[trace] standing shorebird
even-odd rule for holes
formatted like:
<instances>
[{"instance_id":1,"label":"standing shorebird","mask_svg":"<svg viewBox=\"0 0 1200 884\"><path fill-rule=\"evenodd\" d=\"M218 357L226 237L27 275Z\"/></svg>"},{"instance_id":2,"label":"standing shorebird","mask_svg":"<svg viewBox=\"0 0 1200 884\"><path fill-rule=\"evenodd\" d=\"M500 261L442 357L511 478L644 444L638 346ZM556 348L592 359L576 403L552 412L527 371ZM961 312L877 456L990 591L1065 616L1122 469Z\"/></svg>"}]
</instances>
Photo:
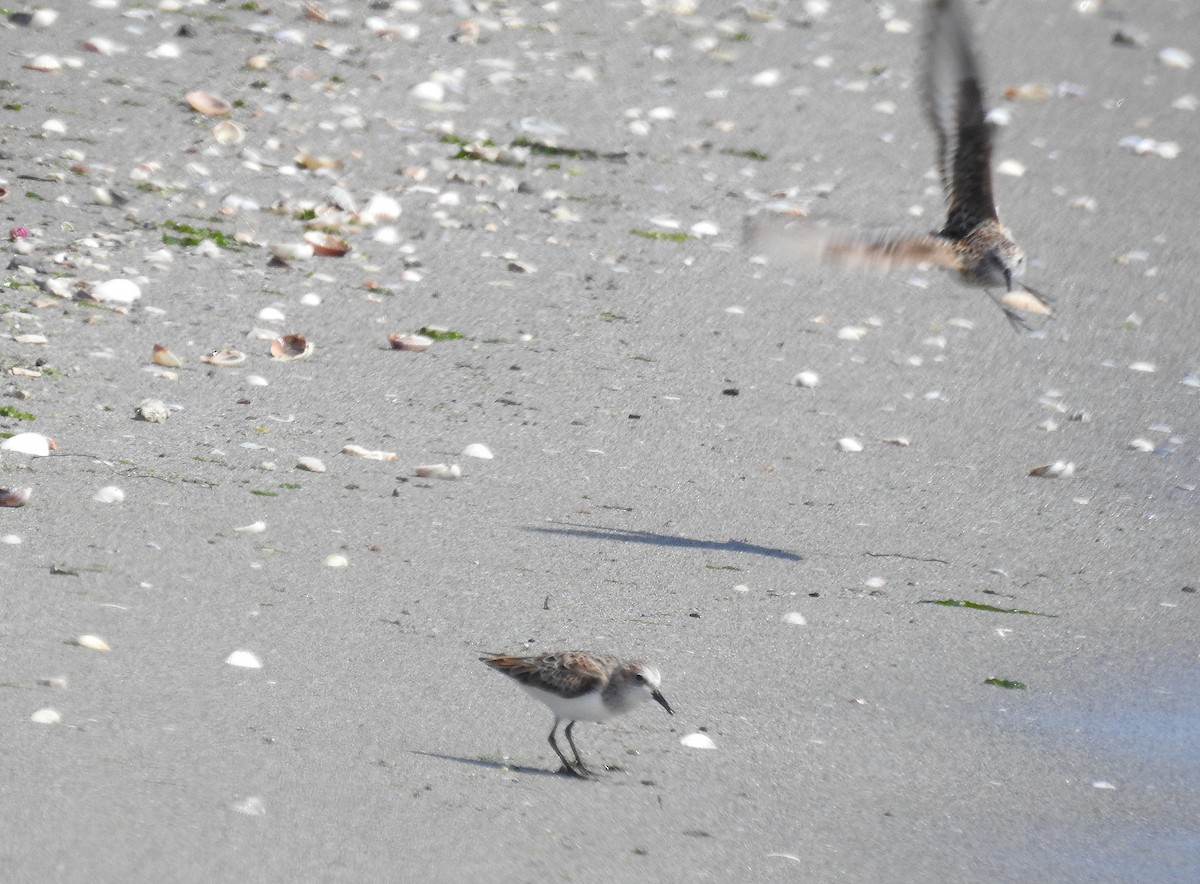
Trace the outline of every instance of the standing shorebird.
<instances>
[{"instance_id":1,"label":"standing shorebird","mask_svg":"<svg viewBox=\"0 0 1200 884\"><path fill-rule=\"evenodd\" d=\"M637 661L626 661L613 656L577 651L568 651L528 657L492 655L479 658L488 666L516 680L525 691L548 706L556 717L548 741L564 765L560 772L583 778L595 777L584 764L572 736L573 727L578 721L600 722L632 710L651 697L670 714L674 714L660 690L661 679L657 670ZM574 755L574 763L568 760L557 744L556 733L562 721L568 722L564 732Z\"/></svg>"},{"instance_id":2,"label":"standing shorebird","mask_svg":"<svg viewBox=\"0 0 1200 884\"><path fill-rule=\"evenodd\" d=\"M924 50L923 101L937 140L936 162L948 202L947 222L939 232L922 236L860 236L831 233L803 224L760 223L751 232L751 240L772 252L885 273L895 267L929 264L957 272L962 284L984 288L1016 327L1027 328L1030 317L1051 315L1045 297L1015 280L1025 271L1025 254L999 219L994 201L991 170L992 128L983 106L980 71L971 42L968 20L959 0L931 0ZM998 298L990 289L1004 286L1005 294Z\"/></svg>"}]
</instances>

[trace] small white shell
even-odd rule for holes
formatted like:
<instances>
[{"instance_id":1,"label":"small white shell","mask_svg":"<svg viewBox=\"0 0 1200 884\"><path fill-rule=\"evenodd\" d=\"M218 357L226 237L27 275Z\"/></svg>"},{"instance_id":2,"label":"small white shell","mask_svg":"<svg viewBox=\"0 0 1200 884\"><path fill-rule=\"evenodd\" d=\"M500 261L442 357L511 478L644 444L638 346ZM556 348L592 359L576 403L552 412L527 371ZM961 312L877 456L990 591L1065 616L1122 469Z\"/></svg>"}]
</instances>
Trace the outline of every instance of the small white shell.
<instances>
[{"instance_id":1,"label":"small white shell","mask_svg":"<svg viewBox=\"0 0 1200 884\"><path fill-rule=\"evenodd\" d=\"M170 416L170 410L162 401L154 399L145 399L135 408L135 418L144 421L154 423L165 423Z\"/></svg>"},{"instance_id":2,"label":"small white shell","mask_svg":"<svg viewBox=\"0 0 1200 884\"><path fill-rule=\"evenodd\" d=\"M346 556L339 554L329 554L322 562L327 566L337 568L342 568L347 567L349 563Z\"/></svg>"},{"instance_id":3,"label":"small white shell","mask_svg":"<svg viewBox=\"0 0 1200 884\"><path fill-rule=\"evenodd\" d=\"M142 296L141 290L139 285L131 280L121 278L117 278L102 282L94 286L91 291L91 297L98 301L125 304L131 304Z\"/></svg>"},{"instance_id":4,"label":"small white shell","mask_svg":"<svg viewBox=\"0 0 1200 884\"><path fill-rule=\"evenodd\" d=\"M273 256L283 261L300 260L306 260L314 256L314 248L312 244L306 242L302 243L272 243L267 246Z\"/></svg>"},{"instance_id":5,"label":"small white shell","mask_svg":"<svg viewBox=\"0 0 1200 884\"><path fill-rule=\"evenodd\" d=\"M1001 300L1003 305L1010 309L1017 310L1036 315L1050 315L1050 309L1042 300L1027 292L1021 291L1006 292Z\"/></svg>"},{"instance_id":6,"label":"small white shell","mask_svg":"<svg viewBox=\"0 0 1200 884\"><path fill-rule=\"evenodd\" d=\"M1149 453L1154 451L1156 447L1152 441L1142 438L1135 438L1129 442L1127 448L1134 451L1145 453Z\"/></svg>"},{"instance_id":7,"label":"small white shell","mask_svg":"<svg viewBox=\"0 0 1200 884\"><path fill-rule=\"evenodd\" d=\"M798 612L791 612L784 614L781 618L782 622L789 625L803 626L808 624L803 615Z\"/></svg>"},{"instance_id":8,"label":"small white shell","mask_svg":"<svg viewBox=\"0 0 1200 884\"><path fill-rule=\"evenodd\" d=\"M393 333L388 335L388 339L393 349L414 352L421 352L431 347L434 343L434 339L424 335L412 333L408 334Z\"/></svg>"},{"instance_id":9,"label":"small white shell","mask_svg":"<svg viewBox=\"0 0 1200 884\"><path fill-rule=\"evenodd\" d=\"M122 503L125 498L125 494L122 489L115 486L106 486L99 489L93 496L93 501L103 503Z\"/></svg>"},{"instance_id":10,"label":"small white shell","mask_svg":"<svg viewBox=\"0 0 1200 884\"><path fill-rule=\"evenodd\" d=\"M262 667L262 662L253 652L246 650L235 650L226 658L225 663L236 667L257 669Z\"/></svg>"},{"instance_id":11,"label":"small white shell","mask_svg":"<svg viewBox=\"0 0 1200 884\"><path fill-rule=\"evenodd\" d=\"M1020 177L1025 174L1026 168L1023 164L1010 158L999 163L996 167L996 173L1013 177Z\"/></svg>"},{"instance_id":12,"label":"small white shell","mask_svg":"<svg viewBox=\"0 0 1200 884\"><path fill-rule=\"evenodd\" d=\"M1030 476L1045 478L1069 478L1073 476L1075 472L1075 466L1073 462L1056 461L1054 463L1037 467L1029 471Z\"/></svg>"},{"instance_id":13,"label":"small white shell","mask_svg":"<svg viewBox=\"0 0 1200 884\"><path fill-rule=\"evenodd\" d=\"M44 708L36 711L30 716L30 720L35 723L42 724L60 724L62 720L61 714L57 711L51 708Z\"/></svg>"},{"instance_id":14,"label":"small white shell","mask_svg":"<svg viewBox=\"0 0 1200 884\"><path fill-rule=\"evenodd\" d=\"M326 472L326 466L322 461L314 457L305 456L298 458L295 468L316 473L322 473Z\"/></svg>"},{"instance_id":15,"label":"small white shell","mask_svg":"<svg viewBox=\"0 0 1200 884\"><path fill-rule=\"evenodd\" d=\"M264 307L259 312L256 318L261 321L268 322L282 322L286 321L285 314L277 308L273 307Z\"/></svg>"},{"instance_id":16,"label":"small white shell","mask_svg":"<svg viewBox=\"0 0 1200 884\"><path fill-rule=\"evenodd\" d=\"M837 441L837 447L840 451L853 453L863 451L863 446L861 442L851 437L845 437Z\"/></svg>"},{"instance_id":17,"label":"small white shell","mask_svg":"<svg viewBox=\"0 0 1200 884\"><path fill-rule=\"evenodd\" d=\"M217 123L212 130L214 139L220 144L226 146L231 146L240 144L244 141L245 135L244 130L234 122L229 120L224 120Z\"/></svg>"},{"instance_id":18,"label":"small white shell","mask_svg":"<svg viewBox=\"0 0 1200 884\"><path fill-rule=\"evenodd\" d=\"M199 113L210 116L216 116L228 114L232 110L232 106L229 102L217 95L202 91L188 92L185 98L188 104Z\"/></svg>"},{"instance_id":19,"label":"small white shell","mask_svg":"<svg viewBox=\"0 0 1200 884\"><path fill-rule=\"evenodd\" d=\"M819 377L817 373L805 370L797 373L792 379L792 383L797 386L807 388L815 388L819 383Z\"/></svg>"},{"instance_id":20,"label":"small white shell","mask_svg":"<svg viewBox=\"0 0 1200 884\"><path fill-rule=\"evenodd\" d=\"M100 651L107 651L111 650L110 646L100 637L92 634L84 634L73 639L72 643L82 648Z\"/></svg>"},{"instance_id":21,"label":"small white shell","mask_svg":"<svg viewBox=\"0 0 1200 884\"><path fill-rule=\"evenodd\" d=\"M0 449L16 452L34 457L44 457L49 456L51 450L58 447L50 438L38 433L26 432L17 434L4 440L0 445Z\"/></svg>"},{"instance_id":22,"label":"small white shell","mask_svg":"<svg viewBox=\"0 0 1200 884\"><path fill-rule=\"evenodd\" d=\"M1139 361L1129 365L1130 370L1142 372L1152 373L1156 371L1156 366L1152 363Z\"/></svg>"},{"instance_id":23,"label":"small white shell","mask_svg":"<svg viewBox=\"0 0 1200 884\"><path fill-rule=\"evenodd\" d=\"M255 534L265 532L267 526L265 522L261 521L256 521L256 522L243 526L232 529L236 532Z\"/></svg>"},{"instance_id":24,"label":"small white shell","mask_svg":"<svg viewBox=\"0 0 1200 884\"><path fill-rule=\"evenodd\" d=\"M43 54L35 57L23 65L24 68L41 72L52 72L60 70L62 66L61 60L51 55Z\"/></svg>"},{"instance_id":25,"label":"small white shell","mask_svg":"<svg viewBox=\"0 0 1200 884\"><path fill-rule=\"evenodd\" d=\"M432 81L424 81L412 87L409 92L410 96L418 101L439 103L445 100L445 87L439 83Z\"/></svg>"},{"instance_id":26,"label":"small white shell","mask_svg":"<svg viewBox=\"0 0 1200 884\"><path fill-rule=\"evenodd\" d=\"M714 750L717 748L715 743L708 735L701 733L691 733L680 738L680 744L688 748L704 750Z\"/></svg>"},{"instance_id":27,"label":"small white shell","mask_svg":"<svg viewBox=\"0 0 1200 884\"><path fill-rule=\"evenodd\" d=\"M850 326L839 329L837 336L839 340L855 341L860 340L867 334L868 330L860 326Z\"/></svg>"},{"instance_id":28,"label":"small white shell","mask_svg":"<svg viewBox=\"0 0 1200 884\"><path fill-rule=\"evenodd\" d=\"M472 457L482 459L493 459L495 454L485 445L481 443L472 443L465 448L462 452L463 456Z\"/></svg>"},{"instance_id":29,"label":"small white shell","mask_svg":"<svg viewBox=\"0 0 1200 884\"><path fill-rule=\"evenodd\" d=\"M461 477L461 469L457 464L449 465L442 463L437 464L416 466L415 472L418 477L427 478L434 478L450 480L456 479Z\"/></svg>"},{"instance_id":30,"label":"small white shell","mask_svg":"<svg viewBox=\"0 0 1200 884\"><path fill-rule=\"evenodd\" d=\"M1161 50L1158 54L1158 61L1166 66L1181 69L1190 69L1194 63L1193 57L1187 52L1181 49L1170 47Z\"/></svg>"}]
</instances>

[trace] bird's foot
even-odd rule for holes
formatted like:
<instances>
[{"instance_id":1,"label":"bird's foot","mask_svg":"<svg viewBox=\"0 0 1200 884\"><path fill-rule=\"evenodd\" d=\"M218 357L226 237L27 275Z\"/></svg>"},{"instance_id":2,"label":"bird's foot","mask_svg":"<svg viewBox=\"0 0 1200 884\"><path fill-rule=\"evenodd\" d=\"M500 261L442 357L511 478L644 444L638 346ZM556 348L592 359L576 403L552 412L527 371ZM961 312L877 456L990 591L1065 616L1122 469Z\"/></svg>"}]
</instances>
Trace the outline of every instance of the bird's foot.
<instances>
[{"instance_id":1,"label":"bird's foot","mask_svg":"<svg viewBox=\"0 0 1200 884\"><path fill-rule=\"evenodd\" d=\"M581 765L571 765L563 764L556 773L561 775L572 776L579 779L591 780L595 780L599 778L597 774L585 766Z\"/></svg>"}]
</instances>

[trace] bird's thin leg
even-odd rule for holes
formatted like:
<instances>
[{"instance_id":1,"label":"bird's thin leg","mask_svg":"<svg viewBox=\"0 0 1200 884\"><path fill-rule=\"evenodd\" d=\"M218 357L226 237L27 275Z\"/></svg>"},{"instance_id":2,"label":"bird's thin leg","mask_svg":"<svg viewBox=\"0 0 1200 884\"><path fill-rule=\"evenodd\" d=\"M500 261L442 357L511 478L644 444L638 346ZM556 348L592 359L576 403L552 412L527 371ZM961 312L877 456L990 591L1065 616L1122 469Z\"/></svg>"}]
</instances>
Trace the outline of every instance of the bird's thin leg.
<instances>
[{"instance_id":1,"label":"bird's thin leg","mask_svg":"<svg viewBox=\"0 0 1200 884\"><path fill-rule=\"evenodd\" d=\"M1027 319L1006 305L1001 297L997 296L991 289L985 289L986 293L1003 312L1015 331L1020 332L1029 332L1032 328Z\"/></svg>"},{"instance_id":2,"label":"bird's thin leg","mask_svg":"<svg viewBox=\"0 0 1200 884\"><path fill-rule=\"evenodd\" d=\"M586 766L582 760L576 745L574 742L572 732L576 722L571 721L565 729L565 734L574 754L576 763L576 771L588 776L594 776L594 773Z\"/></svg>"},{"instance_id":3,"label":"bird's thin leg","mask_svg":"<svg viewBox=\"0 0 1200 884\"><path fill-rule=\"evenodd\" d=\"M572 765L561 751L556 740L556 734L560 721L556 719L549 736L549 743L562 762L562 767L558 772L568 774L583 778L587 775L586 770L582 772ZM573 750L574 745L570 738L570 729L574 722L570 722L565 730ZM578 758L578 753L576 750L576 755Z\"/></svg>"}]
</instances>

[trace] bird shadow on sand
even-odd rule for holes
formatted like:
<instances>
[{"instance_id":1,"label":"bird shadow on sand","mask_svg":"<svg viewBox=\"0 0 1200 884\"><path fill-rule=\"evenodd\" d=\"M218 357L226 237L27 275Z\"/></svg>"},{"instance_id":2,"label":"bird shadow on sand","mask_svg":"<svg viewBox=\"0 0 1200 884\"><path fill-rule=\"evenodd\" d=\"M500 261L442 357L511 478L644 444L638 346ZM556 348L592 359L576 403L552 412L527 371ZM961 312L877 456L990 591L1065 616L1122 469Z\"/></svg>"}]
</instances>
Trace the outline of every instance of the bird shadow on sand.
<instances>
[{"instance_id":1,"label":"bird shadow on sand","mask_svg":"<svg viewBox=\"0 0 1200 884\"><path fill-rule=\"evenodd\" d=\"M514 763L481 758L471 758L417 750L410 750L410 754L436 759L455 762L466 765L491 769L498 771L505 771L536 776L573 778L561 771L537 767L531 767Z\"/></svg>"},{"instance_id":2,"label":"bird shadow on sand","mask_svg":"<svg viewBox=\"0 0 1200 884\"><path fill-rule=\"evenodd\" d=\"M713 552L736 553L755 555L795 562L803 561L803 557L791 551L734 540L718 541L626 529L597 526L574 525L570 523L557 523L552 526L529 526L524 529L532 532L590 539L646 544L667 547L704 550Z\"/></svg>"}]
</instances>

